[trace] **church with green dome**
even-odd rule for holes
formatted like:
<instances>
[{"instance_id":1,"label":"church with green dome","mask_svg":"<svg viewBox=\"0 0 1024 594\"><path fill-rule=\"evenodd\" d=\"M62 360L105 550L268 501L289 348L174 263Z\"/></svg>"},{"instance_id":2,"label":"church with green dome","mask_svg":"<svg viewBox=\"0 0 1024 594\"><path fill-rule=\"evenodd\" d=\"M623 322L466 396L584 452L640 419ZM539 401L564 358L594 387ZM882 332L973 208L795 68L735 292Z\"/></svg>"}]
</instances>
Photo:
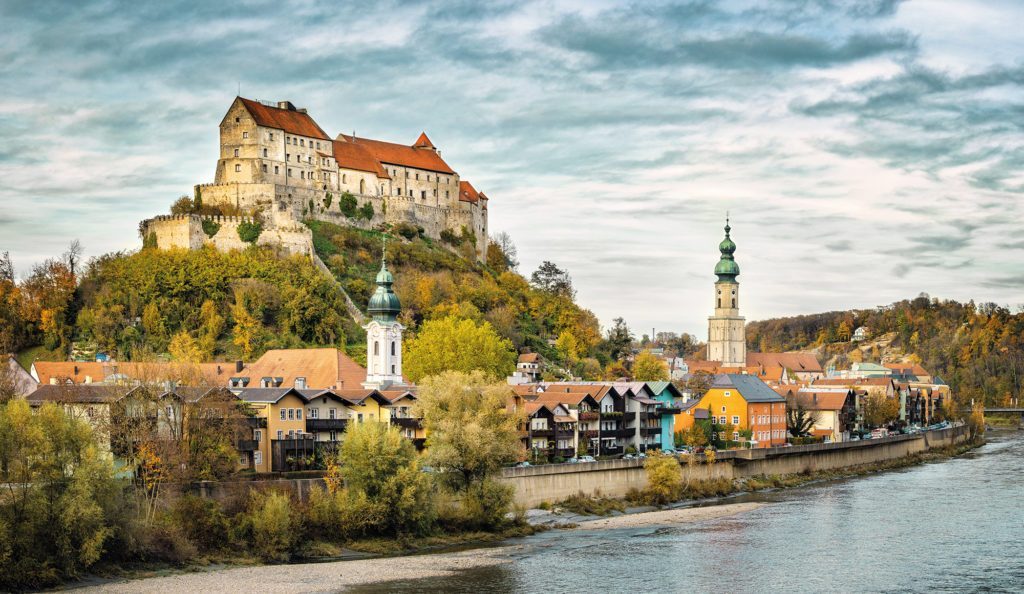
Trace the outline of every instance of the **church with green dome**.
<instances>
[{"instance_id":1,"label":"church with green dome","mask_svg":"<svg viewBox=\"0 0 1024 594\"><path fill-rule=\"evenodd\" d=\"M400 300L393 289L394 278L386 265L386 248L382 255L381 268L376 277L376 288L368 303L368 312L371 319L364 327L367 333L367 375L363 387L369 389L385 389L393 385L405 384L402 374L402 335L405 328L397 321L401 310Z\"/></svg>"},{"instance_id":2,"label":"church with green dome","mask_svg":"<svg viewBox=\"0 0 1024 594\"><path fill-rule=\"evenodd\" d=\"M731 227L727 216L725 228L725 237L719 244L720 258L714 269L717 280L714 285L715 289L715 305L714 314L709 319L707 360L721 362L722 368L741 368L746 366L745 319L739 315L739 284L737 280L740 270L734 256L737 247L731 236Z\"/></svg>"}]
</instances>

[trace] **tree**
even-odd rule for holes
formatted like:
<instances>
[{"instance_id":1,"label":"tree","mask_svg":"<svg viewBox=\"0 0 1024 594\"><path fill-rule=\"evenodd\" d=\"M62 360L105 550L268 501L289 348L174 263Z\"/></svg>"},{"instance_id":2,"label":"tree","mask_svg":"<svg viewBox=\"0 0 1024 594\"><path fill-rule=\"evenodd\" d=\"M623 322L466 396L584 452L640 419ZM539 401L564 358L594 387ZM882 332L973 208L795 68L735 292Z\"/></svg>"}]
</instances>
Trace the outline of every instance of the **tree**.
<instances>
[{"instance_id":1,"label":"tree","mask_svg":"<svg viewBox=\"0 0 1024 594\"><path fill-rule=\"evenodd\" d=\"M185 330L181 330L172 337L168 347L168 352L175 361L190 363L199 363L203 361L205 357L203 351L189 332Z\"/></svg>"},{"instance_id":2,"label":"tree","mask_svg":"<svg viewBox=\"0 0 1024 594\"><path fill-rule=\"evenodd\" d=\"M182 195L172 203L170 210L172 215L184 215L193 213L196 209L191 198L186 195Z\"/></svg>"},{"instance_id":3,"label":"tree","mask_svg":"<svg viewBox=\"0 0 1024 594\"><path fill-rule=\"evenodd\" d=\"M711 387L714 381L714 375L705 371L699 371L690 374L686 381L682 383L679 387L681 391L690 392L691 398L698 399L703 397Z\"/></svg>"},{"instance_id":4,"label":"tree","mask_svg":"<svg viewBox=\"0 0 1024 594\"><path fill-rule=\"evenodd\" d=\"M680 499L683 493L684 479L679 461L673 456L655 453L647 457L643 464L647 475L648 483L644 490L644 496L648 503L654 505L664 505Z\"/></svg>"},{"instance_id":5,"label":"tree","mask_svg":"<svg viewBox=\"0 0 1024 594\"><path fill-rule=\"evenodd\" d=\"M809 436L812 430L819 420L817 412L806 410L800 402L795 398L787 398L786 418L787 430L793 437L800 437Z\"/></svg>"},{"instance_id":6,"label":"tree","mask_svg":"<svg viewBox=\"0 0 1024 594\"><path fill-rule=\"evenodd\" d=\"M555 347L564 362L569 366L573 366L578 359L580 354L579 349L579 344L575 337L571 332L563 331L558 337L555 343Z\"/></svg>"},{"instance_id":7,"label":"tree","mask_svg":"<svg viewBox=\"0 0 1024 594\"><path fill-rule=\"evenodd\" d=\"M62 260L68 268L72 276L76 275L76 267L80 262L84 249L81 243L78 239L74 239L70 243L67 250L62 255Z\"/></svg>"},{"instance_id":8,"label":"tree","mask_svg":"<svg viewBox=\"0 0 1024 594\"><path fill-rule=\"evenodd\" d=\"M449 316L424 322L416 336L406 341L403 348L404 372L410 380L418 383L422 378L450 370L466 372L481 370L493 379L503 378L510 374L515 367L516 355L511 342L500 337L486 321L478 324L472 320L462 319L455 316Z\"/></svg>"},{"instance_id":9,"label":"tree","mask_svg":"<svg viewBox=\"0 0 1024 594\"><path fill-rule=\"evenodd\" d=\"M450 371L423 379L418 395L417 410L422 415L427 437L426 461L434 468L443 469L438 477L444 486L463 495L464 502L472 499L471 514L482 525L491 525L503 516L511 502L511 490L493 480L502 467L520 459L523 454L517 431L519 419L506 409L510 388L504 383L492 383L492 378L479 371L468 373Z\"/></svg>"},{"instance_id":10,"label":"tree","mask_svg":"<svg viewBox=\"0 0 1024 594\"><path fill-rule=\"evenodd\" d=\"M867 396L864 401L864 420L866 425L871 428L884 427L895 421L899 413L899 401L895 398L890 398L882 394L872 393Z\"/></svg>"},{"instance_id":11,"label":"tree","mask_svg":"<svg viewBox=\"0 0 1024 594\"><path fill-rule=\"evenodd\" d=\"M429 529L434 520L431 487L427 475L421 470L417 454L410 440L403 437L398 430L385 423L368 422L349 426L339 453L339 460L347 489L380 508L382 521L381 530L388 534L412 533L420 535Z\"/></svg>"},{"instance_id":12,"label":"tree","mask_svg":"<svg viewBox=\"0 0 1024 594\"><path fill-rule=\"evenodd\" d=\"M487 255L488 265L497 270L514 270L518 267L519 263L517 259L518 251L511 237L508 233L503 231L491 237L491 241L489 242Z\"/></svg>"},{"instance_id":13,"label":"tree","mask_svg":"<svg viewBox=\"0 0 1024 594\"><path fill-rule=\"evenodd\" d=\"M614 319L612 328L609 329L605 343L605 347L611 360L619 360L630 354L630 351L634 338L631 332L623 318L619 317Z\"/></svg>"},{"instance_id":14,"label":"tree","mask_svg":"<svg viewBox=\"0 0 1024 594\"><path fill-rule=\"evenodd\" d=\"M644 350L636 356L633 366L633 379L636 381L669 381L669 370L667 364L660 358L655 355L649 350Z\"/></svg>"},{"instance_id":15,"label":"tree","mask_svg":"<svg viewBox=\"0 0 1024 594\"><path fill-rule=\"evenodd\" d=\"M534 271L531 277L531 284L537 289L551 294L565 297L571 299L575 298L575 292L570 275L555 264L549 261L544 261L536 271Z\"/></svg>"}]
</instances>

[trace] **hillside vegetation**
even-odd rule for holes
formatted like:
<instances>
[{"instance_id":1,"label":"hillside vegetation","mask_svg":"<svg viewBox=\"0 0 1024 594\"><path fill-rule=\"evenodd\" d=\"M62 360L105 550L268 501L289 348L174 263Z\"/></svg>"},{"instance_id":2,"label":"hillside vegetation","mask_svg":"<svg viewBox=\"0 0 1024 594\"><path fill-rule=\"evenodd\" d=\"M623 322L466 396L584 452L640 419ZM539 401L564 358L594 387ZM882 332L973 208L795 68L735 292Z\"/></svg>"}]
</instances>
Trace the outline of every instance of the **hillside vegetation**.
<instances>
[{"instance_id":1,"label":"hillside vegetation","mask_svg":"<svg viewBox=\"0 0 1024 594\"><path fill-rule=\"evenodd\" d=\"M990 405L1006 403L1010 397L1019 397L1024 379L1024 311L1016 313L992 303L979 305L931 298L923 294L916 298L869 310L840 311L767 320L749 323L746 328L748 347L762 351L774 351L818 349L825 360L833 357L838 367L843 367L858 359L874 362L920 362L926 369L942 378L962 400L976 399ZM887 347L861 349L850 340L853 331L860 326L867 327L873 337L892 334L880 342ZM893 353L906 353L904 360L893 361L888 358Z\"/></svg>"}]
</instances>

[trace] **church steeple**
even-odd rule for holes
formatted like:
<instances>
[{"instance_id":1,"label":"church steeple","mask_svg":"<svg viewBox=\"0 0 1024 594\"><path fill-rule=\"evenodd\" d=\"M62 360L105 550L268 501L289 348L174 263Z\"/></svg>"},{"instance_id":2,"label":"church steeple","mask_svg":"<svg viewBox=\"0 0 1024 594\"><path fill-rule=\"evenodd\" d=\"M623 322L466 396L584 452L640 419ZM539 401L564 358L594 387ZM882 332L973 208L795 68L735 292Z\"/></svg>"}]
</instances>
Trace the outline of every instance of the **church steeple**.
<instances>
[{"instance_id":1,"label":"church steeple","mask_svg":"<svg viewBox=\"0 0 1024 594\"><path fill-rule=\"evenodd\" d=\"M402 335L404 327L396 320L402 309L399 299L393 288L394 278L386 265L386 238L382 254L381 268L376 277L377 287L368 304L368 309L371 319L364 327L367 333L367 377L362 387L369 389L383 389L391 385L404 383L402 372Z\"/></svg>"},{"instance_id":2,"label":"church steeple","mask_svg":"<svg viewBox=\"0 0 1024 594\"><path fill-rule=\"evenodd\" d=\"M725 228L725 237L719 245L719 249L721 254L718 264L716 265L714 273L718 276L719 282L728 282L737 283L736 278L740 273L740 269L734 258L734 253L736 249L736 245L730 237L731 227L729 224L729 219L727 215Z\"/></svg>"}]
</instances>

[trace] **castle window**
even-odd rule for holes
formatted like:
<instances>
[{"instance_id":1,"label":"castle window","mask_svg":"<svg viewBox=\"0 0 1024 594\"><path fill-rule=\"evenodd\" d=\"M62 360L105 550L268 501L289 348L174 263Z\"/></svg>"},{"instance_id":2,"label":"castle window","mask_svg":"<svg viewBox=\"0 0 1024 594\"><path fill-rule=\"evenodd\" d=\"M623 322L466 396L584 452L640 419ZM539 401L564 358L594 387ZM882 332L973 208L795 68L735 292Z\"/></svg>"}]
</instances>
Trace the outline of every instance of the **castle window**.
<instances>
[{"instance_id":1,"label":"castle window","mask_svg":"<svg viewBox=\"0 0 1024 594\"><path fill-rule=\"evenodd\" d=\"M400 195L400 191L399 188L395 188L395 196Z\"/></svg>"},{"instance_id":2,"label":"castle window","mask_svg":"<svg viewBox=\"0 0 1024 594\"><path fill-rule=\"evenodd\" d=\"M320 143L318 142L316 142L316 148L319 149L320 149Z\"/></svg>"},{"instance_id":3,"label":"castle window","mask_svg":"<svg viewBox=\"0 0 1024 594\"><path fill-rule=\"evenodd\" d=\"M292 169L290 168L288 168L287 172L287 176L290 177L292 176Z\"/></svg>"},{"instance_id":4,"label":"castle window","mask_svg":"<svg viewBox=\"0 0 1024 594\"><path fill-rule=\"evenodd\" d=\"M271 132L269 132L268 135L268 140L273 141L274 139L274 134Z\"/></svg>"},{"instance_id":5,"label":"castle window","mask_svg":"<svg viewBox=\"0 0 1024 594\"><path fill-rule=\"evenodd\" d=\"M417 172L415 175L415 179L418 180L419 180L419 175Z\"/></svg>"},{"instance_id":6,"label":"castle window","mask_svg":"<svg viewBox=\"0 0 1024 594\"><path fill-rule=\"evenodd\" d=\"M409 172L407 170L405 173L405 176L408 180L409 176Z\"/></svg>"},{"instance_id":7,"label":"castle window","mask_svg":"<svg viewBox=\"0 0 1024 594\"><path fill-rule=\"evenodd\" d=\"M263 164L262 167L263 174L268 172L268 168L267 164Z\"/></svg>"},{"instance_id":8,"label":"castle window","mask_svg":"<svg viewBox=\"0 0 1024 594\"><path fill-rule=\"evenodd\" d=\"M249 138L249 134L248 131L244 131L243 134L243 139L247 139Z\"/></svg>"},{"instance_id":9,"label":"castle window","mask_svg":"<svg viewBox=\"0 0 1024 594\"><path fill-rule=\"evenodd\" d=\"M239 155L239 149L237 148L236 147L233 151L233 155L234 157L238 157Z\"/></svg>"},{"instance_id":10,"label":"castle window","mask_svg":"<svg viewBox=\"0 0 1024 594\"><path fill-rule=\"evenodd\" d=\"M305 146L304 141L304 139L300 139L299 142L300 142L300 146Z\"/></svg>"},{"instance_id":11,"label":"castle window","mask_svg":"<svg viewBox=\"0 0 1024 594\"><path fill-rule=\"evenodd\" d=\"M415 196L414 195L413 190L411 189L408 190L409 194L407 194L411 197Z\"/></svg>"},{"instance_id":12,"label":"castle window","mask_svg":"<svg viewBox=\"0 0 1024 594\"><path fill-rule=\"evenodd\" d=\"M240 117L236 117L235 120L236 123L240 123Z\"/></svg>"},{"instance_id":13,"label":"castle window","mask_svg":"<svg viewBox=\"0 0 1024 594\"><path fill-rule=\"evenodd\" d=\"M379 351L379 341L375 341L374 344L374 355L376 356L380 354Z\"/></svg>"},{"instance_id":14,"label":"castle window","mask_svg":"<svg viewBox=\"0 0 1024 594\"><path fill-rule=\"evenodd\" d=\"M428 174L426 178L426 181L430 182L430 175Z\"/></svg>"},{"instance_id":15,"label":"castle window","mask_svg":"<svg viewBox=\"0 0 1024 594\"><path fill-rule=\"evenodd\" d=\"M240 172L241 170L241 166L240 164L236 164L235 166L235 170L236 172Z\"/></svg>"},{"instance_id":16,"label":"castle window","mask_svg":"<svg viewBox=\"0 0 1024 594\"><path fill-rule=\"evenodd\" d=\"M342 183L347 183L347 176L348 175L344 174L342 176Z\"/></svg>"},{"instance_id":17,"label":"castle window","mask_svg":"<svg viewBox=\"0 0 1024 594\"><path fill-rule=\"evenodd\" d=\"M396 342L392 341L391 346L391 356L396 356Z\"/></svg>"},{"instance_id":18,"label":"castle window","mask_svg":"<svg viewBox=\"0 0 1024 594\"><path fill-rule=\"evenodd\" d=\"M361 194L365 193L365 180L361 179L359 183L359 193Z\"/></svg>"},{"instance_id":19,"label":"castle window","mask_svg":"<svg viewBox=\"0 0 1024 594\"><path fill-rule=\"evenodd\" d=\"M436 197L437 197L437 191L435 188L433 191L433 196Z\"/></svg>"},{"instance_id":20,"label":"castle window","mask_svg":"<svg viewBox=\"0 0 1024 594\"><path fill-rule=\"evenodd\" d=\"M265 157L265 159L268 155L268 151L265 147L263 150L263 157Z\"/></svg>"},{"instance_id":21,"label":"castle window","mask_svg":"<svg viewBox=\"0 0 1024 594\"><path fill-rule=\"evenodd\" d=\"M301 179L305 179L305 173L304 171L300 171L300 177Z\"/></svg>"},{"instance_id":22,"label":"castle window","mask_svg":"<svg viewBox=\"0 0 1024 594\"><path fill-rule=\"evenodd\" d=\"M736 308L736 300L734 297L732 300L732 308Z\"/></svg>"},{"instance_id":23,"label":"castle window","mask_svg":"<svg viewBox=\"0 0 1024 594\"><path fill-rule=\"evenodd\" d=\"M393 365L391 367L391 373L393 376L396 372L396 367L397 366Z\"/></svg>"},{"instance_id":24,"label":"castle window","mask_svg":"<svg viewBox=\"0 0 1024 594\"><path fill-rule=\"evenodd\" d=\"M275 166L274 169L275 175L278 175L279 173L279 166Z\"/></svg>"},{"instance_id":25,"label":"castle window","mask_svg":"<svg viewBox=\"0 0 1024 594\"><path fill-rule=\"evenodd\" d=\"M450 192L448 191L446 191L446 199L449 198L450 198Z\"/></svg>"},{"instance_id":26,"label":"castle window","mask_svg":"<svg viewBox=\"0 0 1024 594\"><path fill-rule=\"evenodd\" d=\"M426 191L421 191L421 199L426 199Z\"/></svg>"}]
</instances>

